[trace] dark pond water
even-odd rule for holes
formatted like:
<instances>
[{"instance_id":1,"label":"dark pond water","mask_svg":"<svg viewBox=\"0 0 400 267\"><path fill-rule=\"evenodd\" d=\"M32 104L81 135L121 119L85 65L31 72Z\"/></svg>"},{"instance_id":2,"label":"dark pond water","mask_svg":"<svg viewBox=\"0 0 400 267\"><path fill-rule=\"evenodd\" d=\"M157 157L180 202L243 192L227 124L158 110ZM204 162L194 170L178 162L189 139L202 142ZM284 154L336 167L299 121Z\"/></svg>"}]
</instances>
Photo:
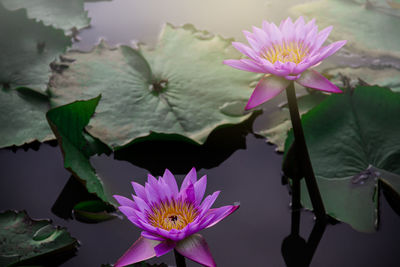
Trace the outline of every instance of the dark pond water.
<instances>
[{"instance_id":1,"label":"dark pond water","mask_svg":"<svg viewBox=\"0 0 400 267\"><path fill-rule=\"evenodd\" d=\"M219 266L286 266L281 251L282 241L290 234L291 224L291 215L289 207L290 198L286 187L281 185L280 166L282 157L274 152L274 147L250 134L242 137L246 147L236 151L218 166L208 169L199 169L199 175L208 174L207 194L217 190L223 190L215 206L219 206L240 201L242 206L238 211L217 225L201 232L206 238ZM139 236L140 230L125 219L116 219L96 224L87 224L72 219L64 220L53 212L63 216L62 212L56 210L56 206L68 210L69 203L66 199L75 197L67 194L62 197L60 195L69 180L70 174L63 168L62 157L59 148L44 144L38 151L18 149L15 153L7 149L0 150L1 178L0 210L11 209L26 209L32 218L51 218L55 224L67 227L73 236L79 239L81 244L76 256L65 262L62 266L99 266L103 263L115 262L122 254ZM381 229L376 233L368 234L356 232L349 226L345 224L328 225L317 248L310 245L310 249L315 249L315 253L311 266L399 266L398 245L400 241L399 219L382 196L381 209ZM132 190L129 182L133 180L144 183L148 171L125 161L116 160L111 156L99 156L92 161L109 190L114 193L129 196ZM309 212L302 212L300 235L307 240L314 225L313 215ZM150 150L146 153L139 148L140 156L149 159L153 157L158 159L150 169L161 169L165 162L159 157L163 152L156 149ZM149 262L163 262L174 266L173 254L171 253L160 258L155 258ZM168 161L174 159L178 161L186 156L171 152ZM213 151L203 153L211 162L214 155ZM220 143L225 141L229 144L229 138L220 138ZM318 241L318 230L313 239ZM287 250L284 255L296 252ZM189 266L198 266L190 261ZM58 198L64 199L56 205ZM167 142L161 146L170 146ZM184 175L178 175L181 181ZM194 152L187 149L188 154Z\"/></svg>"},{"instance_id":2,"label":"dark pond water","mask_svg":"<svg viewBox=\"0 0 400 267\"><path fill-rule=\"evenodd\" d=\"M196 166L200 175L208 174L207 193L222 190L215 207L240 201L241 208L225 220L213 227L203 231L218 266L285 266L284 255L294 259L298 253L289 249L287 237L291 230L290 196L286 187L281 184L281 168L282 156L274 152L274 147L251 134L251 122L240 126L227 128L214 132L204 147L195 147L184 143L154 142L140 143L115 155L94 157L92 163L110 193L128 196L132 193L130 181L144 182L148 172L159 174L167 166L182 179L192 166ZM77 189L71 194L69 190L77 185L64 168L60 148L42 144L38 151L18 149L15 153L9 149L0 149L0 210L13 209L20 210L25 209L32 218L50 218L57 225L66 227L71 234L79 240L81 245L75 256L63 263L63 267L82 266L99 266L103 263L114 263L140 235L140 230L125 219L116 219L96 224L83 223L70 218L71 201L82 196ZM243 1L151 1L116 1L85 4L92 19L92 27L81 32L82 40L73 47L87 50L103 36L112 44L123 43L128 44L135 39L154 44L162 23L167 21L176 24L191 22L200 28L240 38L241 30L257 24L267 17L277 21L287 16L286 8L297 1L288 1L280 4L276 1L252 1L250 6ZM297 241L303 254L314 255L311 266L399 266L400 218L390 207L382 195L381 200L381 226L378 232L370 234L360 233L345 224L328 225L324 232L314 226L313 214L307 211L301 212L300 235L306 240L312 235L308 243ZM174 254L170 253L160 258L154 258L149 262L174 265ZM255 128L266 122L266 116L261 114L253 123ZM189 260L187 266L199 266ZM282 243L286 239L284 250L282 254Z\"/></svg>"}]
</instances>

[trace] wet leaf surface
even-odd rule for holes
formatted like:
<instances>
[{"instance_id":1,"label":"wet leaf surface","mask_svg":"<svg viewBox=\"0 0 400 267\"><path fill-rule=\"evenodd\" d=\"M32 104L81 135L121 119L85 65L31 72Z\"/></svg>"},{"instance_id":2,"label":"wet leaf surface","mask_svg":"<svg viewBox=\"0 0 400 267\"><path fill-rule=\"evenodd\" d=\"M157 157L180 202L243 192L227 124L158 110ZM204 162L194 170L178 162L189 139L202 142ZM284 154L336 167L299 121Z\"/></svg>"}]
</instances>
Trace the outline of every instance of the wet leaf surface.
<instances>
[{"instance_id":1,"label":"wet leaf surface","mask_svg":"<svg viewBox=\"0 0 400 267\"><path fill-rule=\"evenodd\" d=\"M25 10L7 11L0 3L0 31L2 35L0 39L0 87L13 89L19 87L28 87L39 92L44 94L51 74L50 63L56 59L58 55L62 54L71 43L70 37L65 36L63 31L55 29L40 22L37 22L33 19L27 19Z\"/></svg>"},{"instance_id":2,"label":"wet leaf surface","mask_svg":"<svg viewBox=\"0 0 400 267\"><path fill-rule=\"evenodd\" d=\"M54 107L80 99L89 99L102 93L102 99L94 117L86 128L88 132L114 149L118 149L140 138L147 138L153 133L158 134L175 135L171 137L202 144L214 129L223 125L240 123L250 117L250 113L244 114L243 109L252 91L248 84L259 79L259 75L231 69L221 63L225 58L239 58L239 54L231 45L232 40L213 35L204 31L198 31L189 25L178 28L166 24L154 50L141 46L139 52L125 45L110 49L103 41L90 52L71 51L64 56L74 62L64 63L68 67L59 73L54 71L50 86L51 102Z\"/></svg>"},{"instance_id":3,"label":"wet leaf surface","mask_svg":"<svg viewBox=\"0 0 400 267\"><path fill-rule=\"evenodd\" d=\"M399 137L400 129L400 119L398 115L400 111L400 94L393 92L389 89L376 86L360 86L353 90L349 90L344 94L330 96L302 117L302 122L311 159L326 209L329 215L341 221L348 223L354 228L360 231L370 232L375 230L378 225L378 206L379 183L383 183L399 195L400 189L400 141ZM305 207L312 208L304 183L302 189L302 202ZM287 150L294 139L291 131L285 145L286 155L286 160L294 158L287 155ZM293 166L294 162L285 163Z\"/></svg>"},{"instance_id":4,"label":"wet leaf surface","mask_svg":"<svg viewBox=\"0 0 400 267\"><path fill-rule=\"evenodd\" d=\"M45 114L49 108L49 102L46 97L36 92L26 88L14 89L0 89L0 104L2 112L0 114L0 147L8 147L14 145L18 146L35 141L41 142L50 140L55 138L49 126L45 117Z\"/></svg>"},{"instance_id":5,"label":"wet leaf surface","mask_svg":"<svg viewBox=\"0 0 400 267\"><path fill-rule=\"evenodd\" d=\"M321 0L315 2L302 4L292 7L291 12L296 15L306 15L309 19L315 18L318 24L321 29L330 25L334 27L330 35L330 39L335 41L340 40L349 40L345 47L350 50L354 50L369 55L384 54L399 58L400 56L400 36L398 33L398 26L400 22L400 10L391 9L398 15L388 15L370 6L355 1L339 0ZM371 1L361 1L365 3Z\"/></svg>"},{"instance_id":6,"label":"wet leaf surface","mask_svg":"<svg viewBox=\"0 0 400 267\"><path fill-rule=\"evenodd\" d=\"M84 10L84 0L55 1L53 0L0 0L0 3L7 9L12 11L20 9L26 9L28 18L43 22L45 25L52 26L57 29L62 29L67 33L71 33L71 29L81 29L89 26L90 20L87 15L87 11Z\"/></svg>"},{"instance_id":7,"label":"wet leaf surface","mask_svg":"<svg viewBox=\"0 0 400 267\"><path fill-rule=\"evenodd\" d=\"M53 226L49 220L34 220L29 217L25 211L7 211L0 214L0 266L24 266L36 264L49 264L50 260L54 260L58 254L58 256L62 255L66 256L68 251L74 253L78 245L78 241L70 236L66 229ZM57 260L62 260L63 256Z\"/></svg>"}]
</instances>

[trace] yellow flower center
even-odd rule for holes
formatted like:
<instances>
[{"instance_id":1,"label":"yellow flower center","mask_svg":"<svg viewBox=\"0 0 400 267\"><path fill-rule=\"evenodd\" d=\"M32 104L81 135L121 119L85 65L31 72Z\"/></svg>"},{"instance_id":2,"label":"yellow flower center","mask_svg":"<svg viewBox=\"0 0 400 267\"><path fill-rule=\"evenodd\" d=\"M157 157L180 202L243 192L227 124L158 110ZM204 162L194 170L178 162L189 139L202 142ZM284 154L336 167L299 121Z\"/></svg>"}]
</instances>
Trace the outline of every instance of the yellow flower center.
<instances>
[{"instance_id":1,"label":"yellow flower center","mask_svg":"<svg viewBox=\"0 0 400 267\"><path fill-rule=\"evenodd\" d=\"M299 64L308 54L309 48L305 46L301 41L301 43L295 42L284 42L281 44L276 44L272 46L265 50L262 54L263 57L272 63L279 61L283 63L290 62L294 62L292 63Z\"/></svg>"},{"instance_id":2,"label":"yellow flower center","mask_svg":"<svg viewBox=\"0 0 400 267\"><path fill-rule=\"evenodd\" d=\"M190 203L184 202L180 201L171 201L161 202L161 204L154 206L148 216L149 223L153 226L167 230L175 229L180 230L184 228L188 224L194 221L194 220L199 214L198 210Z\"/></svg>"}]
</instances>

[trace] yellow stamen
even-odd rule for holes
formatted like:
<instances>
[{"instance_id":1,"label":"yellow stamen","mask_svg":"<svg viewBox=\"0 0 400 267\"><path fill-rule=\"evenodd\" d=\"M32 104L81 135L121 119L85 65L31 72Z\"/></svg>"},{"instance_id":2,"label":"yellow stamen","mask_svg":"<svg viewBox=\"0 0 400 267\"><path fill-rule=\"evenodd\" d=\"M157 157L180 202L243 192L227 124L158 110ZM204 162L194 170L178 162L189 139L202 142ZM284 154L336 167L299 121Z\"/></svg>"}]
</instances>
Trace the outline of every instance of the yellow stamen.
<instances>
[{"instance_id":1,"label":"yellow stamen","mask_svg":"<svg viewBox=\"0 0 400 267\"><path fill-rule=\"evenodd\" d=\"M304 45L303 42L297 43L299 42L285 42L285 41L281 44L276 44L266 49L262 54L263 57L272 63L279 61L283 63L290 62L294 62L292 63L299 64L308 54L309 48Z\"/></svg>"},{"instance_id":2,"label":"yellow stamen","mask_svg":"<svg viewBox=\"0 0 400 267\"><path fill-rule=\"evenodd\" d=\"M178 200L180 201L168 201L162 202L158 205L153 207L151 212L148 215L148 219L150 224L155 227L161 228L167 230L175 229L180 230L184 228L188 224L194 221L194 220L198 215L198 210L190 203L185 202Z\"/></svg>"}]
</instances>

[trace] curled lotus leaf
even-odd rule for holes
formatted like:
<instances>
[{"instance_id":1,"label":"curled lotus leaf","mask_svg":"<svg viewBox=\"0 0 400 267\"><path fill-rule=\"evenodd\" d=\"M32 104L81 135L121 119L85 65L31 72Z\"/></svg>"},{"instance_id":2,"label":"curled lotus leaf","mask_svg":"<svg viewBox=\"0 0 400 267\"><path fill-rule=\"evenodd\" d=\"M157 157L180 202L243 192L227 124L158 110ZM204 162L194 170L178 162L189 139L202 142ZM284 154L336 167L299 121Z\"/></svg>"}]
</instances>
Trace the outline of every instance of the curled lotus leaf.
<instances>
[{"instance_id":1,"label":"curled lotus leaf","mask_svg":"<svg viewBox=\"0 0 400 267\"><path fill-rule=\"evenodd\" d=\"M78 101L51 109L47 112L46 116L50 126L58 140L64 159L64 167L68 170L85 185L89 193L95 194L103 201L107 203L113 204L113 200L104 187L103 183L90 162L90 157L96 154L109 153L108 148L103 143L84 132L84 128L88 123L90 119L93 115L100 100L101 96L85 101Z\"/></svg>"},{"instance_id":2,"label":"curled lotus leaf","mask_svg":"<svg viewBox=\"0 0 400 267\"><path fill-rule=\"evenodd\" d=\"M400 70L395 69L395 68L375 69L364 67L359 68L335 68L326 70L325 73L330 76L332 76L333 83L343 86L340 75L350 78L350 84L352 87L358 84L360 79L371 85L378 85L382 87L386 87L391 89L396 92L400 92Z\"/></svg>"},{"instance_id":3,"label":"curled lotus leaf","mask_svg":"<svg viewBox=\"0 0 400 267\"><path fill-rule=\"evenodd\" d=\"M174 27L167 24L162 31L160 38L154 49L142 45L138 50L125 45L111 48L103 41L90 52L69 51L64 57L69 59L64 70L60 72L54 72L49 87L52 106L58 106L77 100L84 100L102 94L102 98L96 111L96 116L91 119L86 129L91 135L98 138L115 150L142 138L147 138L153 133L169 134L199 144L203 144L211 132L216 128L224 125L240 123L250 117L251 113L244 113L244 107L253 89L249 86L261 76L232 69L222 64L225 58L239 58L240 54L231 46L231 40L203 31L198 31L192 26Z\"/></svg>"}]
</instances>

